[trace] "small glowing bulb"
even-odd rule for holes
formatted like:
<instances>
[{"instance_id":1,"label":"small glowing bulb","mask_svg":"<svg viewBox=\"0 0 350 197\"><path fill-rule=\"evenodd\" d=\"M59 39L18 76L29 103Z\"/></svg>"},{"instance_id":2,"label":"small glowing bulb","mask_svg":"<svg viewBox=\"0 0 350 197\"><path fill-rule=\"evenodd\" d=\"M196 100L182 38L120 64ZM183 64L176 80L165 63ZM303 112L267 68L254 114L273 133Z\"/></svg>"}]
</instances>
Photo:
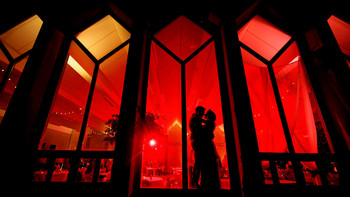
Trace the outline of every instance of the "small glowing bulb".
<instances>
[{"instance_id":1,"label":"small glowing bulb","mask_svg":"<svg viewBox=\"0 0 350 197\"><path fill-rule=\"evenodd\" d=\"M153 138L152 140L150 140L149 144L151 145L149 146L153 146L157 143L156 142Z\"/></svg>"}]
</instances>

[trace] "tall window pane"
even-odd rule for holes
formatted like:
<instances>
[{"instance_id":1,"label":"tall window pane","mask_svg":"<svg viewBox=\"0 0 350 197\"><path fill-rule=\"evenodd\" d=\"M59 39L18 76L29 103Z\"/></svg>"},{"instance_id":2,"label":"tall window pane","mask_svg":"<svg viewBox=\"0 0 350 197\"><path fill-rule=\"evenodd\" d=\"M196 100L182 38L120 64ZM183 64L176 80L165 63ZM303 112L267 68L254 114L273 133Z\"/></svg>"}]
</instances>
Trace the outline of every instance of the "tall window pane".
<instances>
[{"instance_id":1,"label":"tall window pane","mask_svg":"<svg viewBox=\"0 0 350 197\"><path fill-rule=\"evenodd\" d=\"M287 152L287 146L283 131L282 125L274 95L267 66L245 50L241 48L242 55L250 100L254 121L258 143L260 153L261 152Z\"/></svg>"},{"instance_id":2,"label":"tall window pane","mask_svg":"<svg viewBox=\"0 0 350 197\"><path fill-rule=\"evenodd\" d=\"M67 59L66 65L61 77L61 80L53 103L47 121L38 149L74 150L75 151L80 132L86 104L94 67L94 64L78 46L73 42L72 42Z\"/></svg>"},{"instance_id":3,"label":"tall window pane","mask_svg":"<svg viewBox=\"0 0 350 197\"><path fill-rule=\"evenodd\" d=\"M181 138L182 134L181 95L181 65L156 44L152 41L151 50L151 55L149 69L148 88L147 92L146 113L144 128L144 139L142 165L141 188L182 188L182 143Z\"/></svg>"},{"instance_id":4,"label":"tall window pane","mask_svg":"<svg viewBox=\"0 0 350 197\"><path fill-rule=\"evenodd\" d=\"M327 130L321 113L316 100L306 72L296 43L293 43L281 56L273 65L273 67L277 82L279 91L286 116L294 147L296 153L316 153L323 152L329 153L332 152L328 143L330 142Z\"/></svg>"},{"instance_id":5,"label":"tall window pane","mask_svg":"<svg viewBox=\"0 0 350 197\"><path fill-rule=\"evenodd\" d=\"M214 173L215 176L219 176L221 189L230 189L227 158L225 137L221 101L220 91L218 77L216 58L214 42L212 42L190 61L186 65L186 104L187 124L187 135L188 143L187 149L189 176L189 187L194 189L194 185L191 185L193 181L192 178L196 177L195 173L195 156L191 144L190 135L191 137L191 131L189 125L189 121L197 106L203 106L207 111L210 110L214 112L216 116L215 124L215 128L213 131L213 140L218 157L217 159L220 166L219 169L219 174L215 174L215 168L209 168L209 173Z\"/></svg>"},{"instance_id":6,"label":"tall window pane","mask_svg":"<svg viewBox=\"0 0 350 197\"><path fill-rule=\"evenodd\" d=\"M114 150L115 144L115 131L111 128L112 124L108 124L109 119L118 121L115 116L119 114L123 89L125 72L129 46L129 44L100 64L100 65L91 106L83 144L83 150Z\"/></svg>"}]
</instances>

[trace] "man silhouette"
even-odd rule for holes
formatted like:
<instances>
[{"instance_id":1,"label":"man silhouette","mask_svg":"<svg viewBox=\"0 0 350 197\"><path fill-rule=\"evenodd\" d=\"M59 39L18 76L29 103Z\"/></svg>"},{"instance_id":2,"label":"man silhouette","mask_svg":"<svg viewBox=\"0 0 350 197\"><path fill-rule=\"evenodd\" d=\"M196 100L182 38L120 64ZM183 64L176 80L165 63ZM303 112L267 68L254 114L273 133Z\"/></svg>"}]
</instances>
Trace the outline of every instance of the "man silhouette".
<instances>
[{"instance_id":1,"label":"man silhouette","mask_svg":"<svg viewBox=\"0 0 350 197\"><path fill-rule=\"evenodd\" d=\"M202 127L203 117L205 112L205 108L201 106L197 106L189 121L189 126L191 131L191 135L190 137L191 141L191 145L194 151L194 158L195 160L193 168L192 179L192 184L195 188L199 186L198 181L199 183L200 169L200 154L200 132L202 131Z\"/></svg>"}]
</instances>

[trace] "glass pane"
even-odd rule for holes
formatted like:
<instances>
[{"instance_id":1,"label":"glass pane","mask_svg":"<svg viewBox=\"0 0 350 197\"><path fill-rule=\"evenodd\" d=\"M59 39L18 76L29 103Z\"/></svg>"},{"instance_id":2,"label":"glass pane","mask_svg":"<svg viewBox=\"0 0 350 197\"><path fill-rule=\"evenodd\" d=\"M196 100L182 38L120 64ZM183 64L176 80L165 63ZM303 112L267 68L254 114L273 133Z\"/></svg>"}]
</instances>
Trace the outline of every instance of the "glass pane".
<instances>
[{"instance_id":1,"label":"glass pane","mask_svg":"<svg viewBox=\"0 0 350 197\"><path fill-rule=\"evenodd\" d=\"M295 184L296 182L294 172L292 165L290 161L276 161L276 167L278 175L279 181L282 184Z\"/></svg>"},{"instance_id":2,"label":"glass pane","mask_svg":"<svg viewBox=\"0 0 350 197\"><path fill-rule=\"evenodd\" d=\"M259 54L267 60L271 60L276 53L288 42L291 37L280 30L272 24L267 21L259 16L255 16L246 24L238 31L239 40L253 50Z\"/></svg>"},{"instance_id":3,"label":"glass pane","mask_svg":"<svg viewBox=\"0 0 350 197\"><path fill-rule=\"evenodd\" d=\"M329 145L330 142L325 124L307 75L305 71L303 63L296 43L293 43L273 65L273 67L277 82L279 91L292 139L294 147L296 153L330 153L331 149Z\"/></svg>"},{"instance_id":4,"label":"glass pane","mask_svg":"<svg viewBox=\"0 0 350 197\"><path fill-rule=\"evenodd\" d=\"M75 150L79 136L85 108L94 67L94 64L78 46L73 42L72 42L66 64L62 74L60 83L48 117L45 129L42 135L41 141L39 145L39 150L43 143L45 143L49 146L54 148L57 150Z\"/></svg>"},{"instance_id":5,"label":"glass pane","mask_svg":"<svg viewBox=\"0 0 350 197\"><path fill-rule=\"evenodd\" d=\"M118 46L123 43L130 38L130 33L122 26L109 15L108 15L102 19L91 26L85 30L81 32L76 36L79 41L93 54L96 59L100 59Z\"/></svg>"},{"instance_id":6,"label":"glass pane","mask_svg":"<svg viewBox=\"0 0 350 197\"><path fill-rule=\"evenodd\" d=\"M113 159L101 159L100 167L99 172L98 182L110 182L111 178L112 169L113 163Z\"/></svg>"},{"instance_id":7,"label":"glass pane","mask_svg":"<svg viewBox=\"0 0 350 197\"><path fill-rule=\"evenodd\" d=\"M49 158L39 158L34 169L33 181L42 182L44 182L46 179L47 174L48 170L48 164Z\"/></svg>"},{"instance_id":8,"label":"glass pane","mask_svg":"<svg viewBox=\"0 0 350 197\"><path fill-rule=\"evenodd\" d=\"M28 59L28 55L24 58L16 63L7 81L3 91L1 95L0 96L0 124L5 113L9 103L17 86L17 85L22 73Z\"/></svg>"},{"instance_id":9,"label":"glass pane","mask_svg":"<svg viewBox=\"0 0 350 197\"><path fill-rule=\"evenodd\" d=\"M181 89L181 66L156 44L152 42L151 49L146 108L146 118L143 126L144 130L144 139L142 165L141 188L182 188L182 140Z\"/></svg>"},{"instance_id":10,"label":"glass pane","mask_svg":"<svg viewBox=\"0 0 350 197\"><path fill-rule=\"evenodd\" d=\"M125 72L129 46L127 45L106 60L100 64L99 71L92 101L83 144L83 150L114 150L115 135L119 124L119 116Z\"/></svg>"},{"instance_id":11,"label":"glass pane","mask_svg":"<svg viewBox=\"0 0 350 197\"><path fill-rule=\"evenodd\" d=\"M181 16L175 20L155 35L155 37L178 57L184 60L197 49L209 39L212 36L209 34L200 27L194 23L183 16Z\"/></svg>"},{"instance_id":12,"label":"glass pane","mask_svg":"<svg viewBox=\"0 0 350 197\"><path fill-rule=\"evenodd\" d=\"M0 39L5 46L6 48L14 59L19 56L26 52L32 48L38 35L43 22L37 15L34 15L34 16L30 18L16 26L4 33L0 35Z\"/></svg>"},{"instance_id":13,"label":"glass pane","mask_svg":"<svg viewBox=\"0 0 350 197\"><path fill-rule=\"evenodd\" d=\"M336 162L329 162L328 167L328 171L327 176L328 184L331 185L340 185L339 180L338 167Z\"/></svg>"},{"instance_id":14,"label":"glass pane","mask_svg":"<svg viewBox=\"0 0 350 197\"><path fill-rule=\"evenodd\" d=\"M94 172L96 159L86 158L81 158L79 164L77 176L76 181L79 182L92 182L92 180Z\"/></svg>"},{"instance_id":15,"label":"glass pane","mask_svg":"<svg viewBox=\"0 0 350 197\"><path fill-rule=\"evenodd\" d=\"M327 20L336 39L339 46L343 53L349 56L350 56L350 37L349 39L350 31L350 24L349 24L333 15Z\"/></svg>"},{"instance_id":16,"label":"glass pane","mask_svg":"<svg viewBox=\"0 0 350 197\"><path fill-rule=\"evenodd\" d=\"M242 55L244 66L245 73L251 105L259 148L259 152L276 152L283 153L287 152L287 146L281 122L270 78L268 71L267 66L260 61L248 52L241 48Z\"/></svg>"},{"instance_id":17,"label":"glass pane","mask_svg":"<svg viewBox=\"0 0 350 197\"><path fill-rule=\"evenodd\" d=\"M262 166L264 175L264 180L265 184L273 184L273 181L271 171L270 165L269 161L263 160L265 161L261 161Z\"/></svg>"},{"instance_id":18,"label":"glass pane","mask_svg":"<svg viewBox=\"0 0 350 197\"><path fill-rule=\"evenodd\" d=\"M213 42L205 48L186 65L186 109L187 119L188 161L189 183L189 188L195 188L199 184L204 188L214 187L212 188L230 189L226 149L225 137L223 121L221 101L214 42ZM206 110L206 114L201 117L196 111L197 106L203 106Z\"/></svg>"},{"instance_id":19,"label":"glass pane","mask_svg":"<svg viewBox=\"0 0 350 197\"><path fill-rule=\"evenodd\" d=\"M66 182L67 180L70 167L70 159L68 158L57 158L54 165L54 168L51 180L51 182Z\"/></svg>"},{"instance_id":20,"label":"glass pane","mask_svg":"<svg viewBox=\"0 0 350 197\"><path fill-rule=\"evenodd\" d=\"M306 185L318 185L316 186L322 185L321 179L319 173L319 171L317 167L315 162L313 161L304 161L300 163L303 165L303 168L302 168L305 179Z\"/></svg>"}]
</instances>

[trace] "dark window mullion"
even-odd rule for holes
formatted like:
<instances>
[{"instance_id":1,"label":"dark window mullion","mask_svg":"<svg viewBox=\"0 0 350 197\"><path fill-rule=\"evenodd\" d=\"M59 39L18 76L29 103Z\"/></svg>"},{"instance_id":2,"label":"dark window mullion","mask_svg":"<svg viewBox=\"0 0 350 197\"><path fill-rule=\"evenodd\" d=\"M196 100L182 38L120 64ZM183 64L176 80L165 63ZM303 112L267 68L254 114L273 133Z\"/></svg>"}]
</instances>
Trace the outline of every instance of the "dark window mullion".
<instances>
[{"instance_id":1,"label":"dark window mullion","mask_svg":"<svg viewBox=\"0 0 350 197\"><path fill-rule=\"evenodd\" d=\"M183 167L182 172L183 182L182 180L183 185L183 189L188 189L188 185L187 160L187 127L186 108L186 65L187 64L183 63L181 65L181 94L182 114L182 169Z\"/></svg>"},{"instance_id":2,"label":"dark window mullion","mask_svg":"<svg viewBox=\"0 0 350 197\"><path fill-rule=\"evenodd\" d=\"M9 52L2 42L1 40L0 43L0 48L1 50L4 54L10 63L11 62L14 60L14 59Z\"/></svg>"},{"instance_id":3,"label":"dark window mullion","mask_svg":"<svg viewBox=\"0 0 350 197\"><path fill-rule=\"evenodd\" d=\"M14 61L11 61L8 66L0 83L0 94L1 96L4 90L9 77L14 67L15 63Z\"/></svg>"},{"instance_id":4,"label":"dark window mullion","mask_svg":"<svg viewBox=\"0 0 350 197\"><path fill-rule=\"evenodd\" d=\"M289 128L286 116L280 94L278 88L278 86L276 78L274 72L273 67L271 63L270 63L268 64L267 65L269 74L275 98L279 113L283 129L284 134L286 141L289 153L294 155L295 154L295 150L293 144L292 139ZM302 171L302 166L300 162L301 161L293 160L292 163L297 183L300 185L305 185L305 178Z\"/></svg>"},{"instance_id":5,"label":"dark window mullion","mask_svg":"<svg viewBox=\"0 0 350 197\"><path fill-rule=\"evenodd\" d=\"M73 40L83 51L96 65L98 62L98 61L95 57L82 43L75 37L74 36Z\"/></svg>"},{"instance_id":6,"label":"dark window mullion","mask_svg":"<svg viewBox=\"0 0 350 197\"><path fill-rule=\"evenodd\" d=\"M194 57L198 54L207 46L214 40L212 36L211 38L210 38L197 49L182 62L185 64L186 64Z\"/></svg>"},{"instance_id":7,"label":"dark window mullion","mask_svg":"<svg viewBox=\"0 0 350 197\"><path fill-rule=\"evenodd\" d=\"M11 73L16 61L13 58L7 49L1 41L0 42L0 50L3 52L7 59L10 63L9 63L7 68L1 81L0 82L0 94L1 96L4 89L8 79Z\"/></svg>"},{"instance_id":8,"label":"dark window mullion","mask_svg":"<svg viewBox=\"0 0 350 197\"><path fill-rule=\"evenodd\" d=\"M14 59L11 58L11 60L8 66L0 83L0 94L1 96L3 92L9 78L11 74L13 69L16 64L17 63L30 54L31 50L31 49ZM1 42L0 47L2 43Z\"/></svg>"},{"instance_id":9,"label":"dark window mullion","mask_svg":"<svg viewBox=\"0 0 350 197\"><path fill-rule=\"evenodd\" d=\"M89 91L86 105L83 119L81 128L78 142L76 151L81 151L83 141L87 123L90 111L91 103L92 105L92 100L96 83L99 70L99 64L95 64L95 66L93 74Z\"/></svg>"},{"instance_id":10,"label":"dark window mullion","mask_svg":"<svg viewBox=\"0 0 350 197\"><path fill-rule=\"evenodd\" d=\"M270 62L262 56L243 43L241 42L240 41L240 46L244 49L249 53L258 59L258 60L267 65L271 63Z\"/></svg>"},{"instance_id":11,"label":"dark window mullion","mask_svg":"<svg viewBox=\"0 0 350 197\"><path fill-rule=\"evenodd\" d=\"M152 41L153 41L160 47L168 54L173 58L179 63L182 64L183 62L180 58L175 55L177 54L175 54L162 43L154 37L153 37Z\"/></svg>"},{"instance_id":12,"label":"dark window mullion","mask_svg":"<svg viewBox=\"0 0 350 197\"><path fill-rule=\"evenodd\" d=\"M276 79L272 65L273 64L268 64L267 66L269 74L270 79L272 86L275 98L279 113L283 129L286 140L289 153L295 153L294 147L293 145L287 120L283 106L283 105L280 94L278 88L277 80Z\"/></svg>"},{"instance_id":13,"label":"dark window mullion","mask_svg":"<svg viewBox=\"0 0 350 197\"><path fill-rule=\"evenodd\" d=\"M92 180L93 183L98 182L98 178L100 169L101 162L101 158L97 158L96 157L94 170Z\"/></svg>"},{"instance_id":14,"label":"dark window mullion","mask_svg":"<svg viewBox=\"0 0 350 197\"><path fill-rule=\"evenodd\" d=\"M274 64L277 59L285 52L294 41L294 39L292 38L278 51L270 61L270 64Z\"/></svg>"},{"instance_id":15,"label":"dark window mullion","mask_svg":"<svg viewBox=\"0 0 350 197\"><path fill-rule=\"evenodd\" d=\"M269 160L270 172L271 172L272 180L274 185L280 185L280 184L277 171L276 164L275 160Z\"/></svg>"},{"instance_id":16,"label":"dark window mullion","mask_svg":"<svg viewBox=\"0 0 350 197\"><path fill-rule=\"evenodd\" d=\"M105 56L98 60L99 63L101 63L107 59L111 56L118 52L119 50L123 48L128 44L130 43L130 39L127 40L123 43L118 46L114 49L105 55Z\"/></svg>"}]
</instances>

